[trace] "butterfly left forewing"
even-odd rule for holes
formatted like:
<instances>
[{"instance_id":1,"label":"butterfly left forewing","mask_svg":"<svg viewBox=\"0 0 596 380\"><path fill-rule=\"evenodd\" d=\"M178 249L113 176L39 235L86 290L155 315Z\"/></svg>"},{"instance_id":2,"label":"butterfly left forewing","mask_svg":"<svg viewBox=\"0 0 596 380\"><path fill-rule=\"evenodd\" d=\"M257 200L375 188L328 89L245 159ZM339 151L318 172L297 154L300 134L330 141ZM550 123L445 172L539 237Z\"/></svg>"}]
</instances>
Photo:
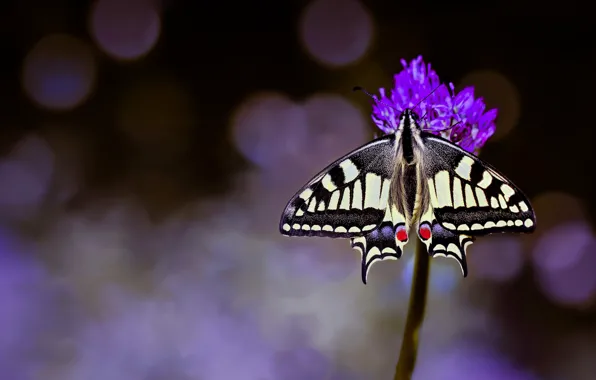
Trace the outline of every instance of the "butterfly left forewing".
<instances>
[{"instance_id":1,"label":"butterfly left forewing","mask_svg":"<svg viewBox=\"0 0 596 380\"><path fill-rule=\"evenodd\" d=\"M389 190L394 168L396 135L392 134L377 139L355 150L331 164L312 179L289 201L282 215L280 223L280 232L287 236L320 236L336 238L349 238L365 234L376 228L383 220L389 199Z\"/></svg>"},{"instance_id":2,"label":"butterfly left forewing","mask_svg":"<svg viewBox=\"0 0 596 380\"><path fill-rule=\"evenodd\" d=\"M443 228L456 233L476 236L499 232L532 232L535 228L535 214L527 197L508 179L491 166L447 140L428 133L422 133L424 148L422 163L422 170L428 185L434 216Z\"/></svg>"}]
</instances>

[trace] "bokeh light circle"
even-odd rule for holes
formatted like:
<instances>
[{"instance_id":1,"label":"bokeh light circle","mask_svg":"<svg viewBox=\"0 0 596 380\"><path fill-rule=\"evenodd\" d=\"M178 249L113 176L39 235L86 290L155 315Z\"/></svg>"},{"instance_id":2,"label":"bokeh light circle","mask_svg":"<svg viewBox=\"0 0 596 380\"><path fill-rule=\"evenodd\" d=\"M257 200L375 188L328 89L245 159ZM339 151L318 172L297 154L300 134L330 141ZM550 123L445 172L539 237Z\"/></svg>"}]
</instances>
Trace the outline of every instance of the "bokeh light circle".
<instances>
[{"instance_id":1,"label":"bokeh light circle","mask_svg":"<svg viewBox=\"0 0 596 380\"><path fill-rule=\"evenodd\" d=\"M8 161L6 162L0 162L0 175L3 185L0 191L0 210L4 210L3 213L8 212L4 209L8 207L15 208L20 208L38 202L46 190L46 184L37 176L35 172L31 171L24 163L16 161Z\"/></svg>"},{"instance_id":2,"label":"bokeh light circle","mask_svg":"<svg viewBox=\"0 0 596 380\"><path fill-rule=\"evenodd\" d=\"M553 227L541 236L532 253L536 276L540 286L549 298L558 303L570 305L582 304L592 299L596 294L596 276L594 276L594 268L596 268L596 239L590 226L581 220L558 225Z\"/></svg>"},{"instance_id":3,"label":"bokeh light circle","mask_svg":"<svg viewBox=\"0 0 596 380\"><path fill-rule=\"evenodd\" d=\"M54 34L41 39L31 50L25 58L22 75L23 86L28 96L36 103L43 107L56 110L65 110L74 108L84 102L92 91L95 84L96 74L96 65L92 52L85 43L74 37L62 34Z\"/></svg>"},{"instance_id":4,"label":"bokeh light circle","mask_svg":"<svg viewBox=\"0 0 596 380\"><path fill-rule=\"evenodd\" d=\"M510 235L494 235L481 238L477 241L469 248L468 261L469 269L471 276L482 278L498 282L504 282L512 279L520 273L523 267L525 259L522 248L522 243L519 237Z\"/></svg>"},{"instance_id":5,"label":"bokeh light circle","mask_svg":"<svg viewBox=\"0 0 596 380\"><path fill-rule=\"evenodd\" d=\"M307 169L313 176L315 171L365 142L367 138L365 118L358 108L341 96L330 94L317 94L302 103L296 103L282 94L270 93L260 93L252 96L242 104L232 117L232 138L239 151L249 160L262 169L275 172L279 169L285 172L290 168L298 170Z\"/></svg>"},{"instance_id":6,"label":"bokeh light circle","mask_svg":"<svg viewBox=\"0 0 596 380\"><path fill-rule=\"evenodd\" d=\"M321 164L325 165L348 153L370 139L367 123L368 121L357 107L345 98L341 96L330 94L316 94L307 100L304 105L309 128L309 148L310 156L313 160L312 164L314 169L318 170L322 169ZM303 160L308 158L303 156Z\"/></svg>"},{"instance_id":7,"label":"bokeh light circle","mask_svg":"<svg viewBox=\"0 0 596 380\"><path fill-rule=\"evenodd\" d=\"M99 47L107 54L115 59L128 60L136 59L145 55L156 45L161 29L161 19L153 1L145 0L129 0L125 1L113 0L99 0L92 6L90 25L91 33Z\"/></svg>"},{"instance_id":8,"label":"bokeh light circle","mask_svg":"<svg viewBox=\"0 0 596 380\"><path fill-rule=\"evenodd\" d=\"M313 0L305 9L300 24L300 34L302 42L310 55L316 60L325 65L335 67L350 64L358 60L366 53L372 42L374 30L373 20L368 10L357 0Z\"/></svg>"},{"instance_id":9,"label":"bokeh light circle","mask_svg":"<svg viewBox=\"0 0 596 380\"><path fill-rule=\"evenodd\" d=\"M520 116L521 110L521 101L519 93L515 85L505 76L498 72L490 70L478 70L467 74L460 82L459 87L474 86L475 90L475 95L483 98L488 109L498 108L497 128L494 134L489 141L495 141L507 135L516 125Z\"/></svg>"},{"instance_id":10,"label":"bokeh light circle","mask_svg":"<svg viewBox=\"0 0 596 380\"><path fill-rule=\"evenodd\" d=\"M515 363L494 349L484 343L468 341L462 341L446 349L444 348L434 354L427 354L423 356L414 373L413 380L531 380L539 379L531 373L526 372Z\"/></svg>"},{"instance_id":11,"label":"bokeh light circle","mask_svg":"<svg viewBox=\"0 0 596 380\"><path fill-rule=\"evenodd\" d=\"M23 220L34 215L43 201L52 183L55 169L55 153L45 140L35 135L29 135L17 144L9 156L0 161L0 198L0 219Z\"/></svg>"},{"instance_id":12,"label":"bokeh light circle","mask_svg":"<svg viewBox=\"0 0 596 380\"><path fill-rule=\"evenodd\" d=\"M234 114L232 118L232 139L238 149L247 159L261 168L270 169L281 166L290 158L298 158L304 150L308 133L307 118L303 108L284 95L276 93L260 93L252 96L244 102Z\"/></svg>"}]
</instances>

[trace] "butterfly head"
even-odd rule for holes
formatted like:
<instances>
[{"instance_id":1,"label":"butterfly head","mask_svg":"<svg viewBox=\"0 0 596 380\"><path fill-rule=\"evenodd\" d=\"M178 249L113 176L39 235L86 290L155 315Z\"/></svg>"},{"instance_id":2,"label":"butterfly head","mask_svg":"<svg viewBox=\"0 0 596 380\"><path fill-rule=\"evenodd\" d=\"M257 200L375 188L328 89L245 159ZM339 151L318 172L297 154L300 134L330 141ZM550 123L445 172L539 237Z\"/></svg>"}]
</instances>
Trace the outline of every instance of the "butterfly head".
<instances>
[{"instance_id":1,"label":"butterfly head","mask_svg":"<svg viewBox=\"0 0 596 380\"><path fill-rule=\"evenodd\" d=\"M410 108L405 108L402 112L400 116L400 120L399 129L403 131L406 129L420 131L420 119L418 115Z\"/></svg>"}]
</instances>

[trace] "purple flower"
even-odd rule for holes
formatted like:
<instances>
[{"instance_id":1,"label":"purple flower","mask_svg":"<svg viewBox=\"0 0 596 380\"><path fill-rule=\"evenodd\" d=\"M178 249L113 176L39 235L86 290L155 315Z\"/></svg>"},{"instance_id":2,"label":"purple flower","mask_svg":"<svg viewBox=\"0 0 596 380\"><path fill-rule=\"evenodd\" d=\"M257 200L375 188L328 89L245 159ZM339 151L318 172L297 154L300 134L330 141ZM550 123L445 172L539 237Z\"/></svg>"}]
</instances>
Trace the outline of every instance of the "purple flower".
<instances>
[{"instance_id":1,"label":"purple flower","mask_svg":"<svg viewBox=\"0 0 596 380\"><path fill-rule=\"evenodd\" d=\"M381 95L373 105L372 119L384 133L392 133L398 128L399 116L405 108L412 108L421 118L421 127L425 130L448 139L470 152L479 150L496 129L495 122L497 115L497 109L492 109L485 112L486 107L482 98L474 98L474 87L467 87L455 94L454 84L443 85L435 71L431 69L431 64L426 65L420 56L407 64L406 60L401 60L404 69L394 76L394 87L388 97L384 88L379 89Z\"/></svg>"}]
</instances>

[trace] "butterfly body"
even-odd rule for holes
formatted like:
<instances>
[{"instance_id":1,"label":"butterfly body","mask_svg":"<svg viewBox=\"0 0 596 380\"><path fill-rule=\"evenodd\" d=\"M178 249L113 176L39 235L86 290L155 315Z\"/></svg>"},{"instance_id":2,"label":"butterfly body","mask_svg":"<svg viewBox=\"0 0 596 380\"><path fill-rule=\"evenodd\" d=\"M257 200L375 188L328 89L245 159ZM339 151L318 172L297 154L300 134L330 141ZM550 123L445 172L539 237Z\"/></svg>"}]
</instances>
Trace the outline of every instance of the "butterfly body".
<instances>
[{"instance_id":1,"label":"butterfly body","mask_svg":"<svg viewBox=\"0 0 596 380\"><path fill-rule=\"evenodd\" d=\"M399 125L395 132L376 139L334 162L309 181L287 204L280 222L280 233L289 236L321 236L335 238L349 238L353 247L362 253L362 281L366 282L371 265L379 260L400 258L404 247L414 232L426 246L430 255L451 257L458 261L465 277L467 275L466 248L473 242L474 237L497 232L532 232L535 227L535 215L527 198L513 183L491 166L449 141L421 129L418 117L411 109L406 109L400 114Z\"/></svg>"}]
</instances>

